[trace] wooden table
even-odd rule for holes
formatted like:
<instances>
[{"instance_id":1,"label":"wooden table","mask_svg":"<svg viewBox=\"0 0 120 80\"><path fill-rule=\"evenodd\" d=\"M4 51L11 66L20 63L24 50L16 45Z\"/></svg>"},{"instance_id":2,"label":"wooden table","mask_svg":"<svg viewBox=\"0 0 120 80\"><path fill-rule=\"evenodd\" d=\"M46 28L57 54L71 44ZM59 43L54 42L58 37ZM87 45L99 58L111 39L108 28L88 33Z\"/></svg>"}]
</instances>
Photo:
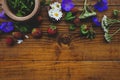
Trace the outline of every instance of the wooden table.
<instances>
[{"instance_id":1,"label":"wooden table","mask_svg":"<svg viewBox=\"0 0 120 80\"><path fill-rule=\"evenodd\" d=\"M0 80L120 80L120 33L119 33L115 36L114 37L113 42L109 44L104 41L103 35L104 35L102 30L99 26L94 28L96 32L96 38L92 40L86 39L82 39L79 37L75 37L75 35L72 35L73 38L71 43L69 44L71 45L66 45L62 44L62 46L59 46L57 42L56 38L51 38L46 35L46 31L50 23L47 16L46 17L47 13L45 10L42 10L44 14L42 14L44 20L41 26L41 28L43 31L43 35L42 39L37 40L30 37L30 39L26 39L23 44L12 46L14 47L9 47L5 45L5 38L11 35L1 35L0 38ZM119 9L120 11L120 1L118 0L108 0L109 2L109 10L102 13L98 13L98 17L101 19L103 16L105 14L111 17L113 9ZM65 33L69 33L68 26L70 25L63 21L57 25L60 34ZM81 8L83 4L83 0L73 0L77 7ZM89 0L89 4L93 4L98 0ZM114 29L112 31L116 28L120 27L117 24ZM4 20L0 20L1 23ZM77 33L80 30L76 30Z\"/></svg>"}]
</instances>

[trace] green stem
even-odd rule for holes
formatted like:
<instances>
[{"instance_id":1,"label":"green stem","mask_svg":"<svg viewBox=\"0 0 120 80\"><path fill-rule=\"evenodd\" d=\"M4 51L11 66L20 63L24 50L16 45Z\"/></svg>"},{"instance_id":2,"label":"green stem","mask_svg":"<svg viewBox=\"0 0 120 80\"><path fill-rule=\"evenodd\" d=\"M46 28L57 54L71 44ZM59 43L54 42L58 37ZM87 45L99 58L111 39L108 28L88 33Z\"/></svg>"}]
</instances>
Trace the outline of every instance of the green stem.
<instances>
[{"instance_id":1,"label":"green stem","mask_svg":"<svg viewBox=\"0 0 120 80\"><path fill-rule=\"evenodd\" d=\"M112 19L107 20L110 22L119 23L120 23L120 20Z\"/></svg>"},{"instance_id":2,"label":"green stem","mask_svg":"<svg viewBox=\"0 0 120 80\"><path fill-rule=\"evenodd\" d=\"M114 32L111 36L112 37L120 31L120 28Z\"/></svg>"},{"instance_id":3,"label":"green stem","mask_svg":"<svg viewBox=\"0 0 120 80\"><path fill-rule=\"evenodd\" d=\"M87 0L85 0L84 5L84 9L86 12L87 8Z\"/></svg>"},{"instance_id":4,"label":"green stem","mask_svg":"<svg viewBox=\"0 0 120 80\"><path fill-rule=\"evenodd\" d=\"M120 20L117 20L113 19L115 20L109 19L108 22L109 25L114 25L112 24L120 23Z\"/></svg>"}]
</instances>

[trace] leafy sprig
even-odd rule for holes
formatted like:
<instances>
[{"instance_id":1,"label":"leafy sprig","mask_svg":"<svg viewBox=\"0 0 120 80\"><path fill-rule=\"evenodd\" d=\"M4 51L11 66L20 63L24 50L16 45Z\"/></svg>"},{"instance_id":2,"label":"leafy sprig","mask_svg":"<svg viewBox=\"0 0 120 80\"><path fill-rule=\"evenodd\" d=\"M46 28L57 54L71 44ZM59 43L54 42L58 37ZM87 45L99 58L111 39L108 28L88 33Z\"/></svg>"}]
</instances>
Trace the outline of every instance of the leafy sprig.
<instances>
[{"instance_id":1,"label":"leafy sprig","mask_svg":"<svg viewBox=\"0 0 120 80\"><path fill-rule=\"evenodd\" d=\"M120 12L120 11L115 9L114 11L113 9L113 15L117 17L118 17L118 16Z\"/></svg>"},{"instance_id":2,"label":"leafy sprig","mask_svg":"<svg viewBox=\"0 0 120 80\"><path fill-rule=\"evenodd\" d=\"M75 17L72 13L73 12L68 12L67 14L66 12L65 20L67 21L71 21L76 18Z\"/></svg>"},{"instance_id":3,"label":"leafy sprig","mask_svg":"<svg viewBox=\"0 0 120 80\"><path fill-rule=\"evenodd\" d=\"M101 23L103 30L105 34L104 33L104 37L107 42L111 42L113 36L120 31L120 28L113 33L114 34L109 34L109 30L112 25L118 23L120 23L120 20L113 19L109 19L105 14L104 17L102 19L102 23Z\"/></svg>"},{"instance_id":4,"label":"leafy sprig","mask_svg":"<svg viewBox=\"0 0 120 80\"><path fill-rule=\"evenodd\" d=\"M35 1L33 0L7 0L8 5L12 11L15 15L21 17L21 16L25 16L31 13L34 8L35 4Z\"/></svg>"},{"instance_id":5,"label":"leafy sprig","mask_svg":"<svg viewBox=\"0 0 120 80\"><path fill-rule=\"evenodd\" d=\"M92 9L91 10L87 4L87 0L85 0L84 4L83 11L79 17L80 19L84 19L88 18L92 16L96 16L96 11L95 13Z\"/></svg>"},{"instance_id":6,"label":"leafy sprig","mask_svg":"<svg viewBox=\"0 0 120 80\"><path fill-rule=\"evenodd\" d=\"M94 39L95 37L95 32L92 27L88 27L87 25L83 24L82 26L81 24L80 30L81 34L87 38Z\"/></svg>"}]
</instances>

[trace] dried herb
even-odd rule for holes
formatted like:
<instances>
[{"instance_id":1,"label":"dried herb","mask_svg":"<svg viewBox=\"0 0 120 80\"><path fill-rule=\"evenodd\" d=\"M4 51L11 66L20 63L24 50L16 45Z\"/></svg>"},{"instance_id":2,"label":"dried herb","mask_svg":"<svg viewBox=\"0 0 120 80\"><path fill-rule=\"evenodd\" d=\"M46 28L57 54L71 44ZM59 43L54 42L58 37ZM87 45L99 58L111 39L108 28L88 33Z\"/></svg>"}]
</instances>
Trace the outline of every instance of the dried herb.
<instances>
[{"instance_id":1,"label":"dried herb","mask_svg":"<svg viewBox=\"0 0 120 80\"><path fill-rule=\"evenodd\" d=\"M29 23L17 23L16 21L15 25L15 29L18 31L22 32L23 33L27 33L31 32L31 31L33 27L34 26Z\"/></svg>"},{"instance_id":2,"label":"dried herb","mask_svg":"<svg viewBox=\"0 0 120 80\"><path fill-rule=\"evenodd\" d=\"M120 11L118 10L113 10L113 15L116 17L118 17Z\"/></svg>"},{"instance_id":3,"label":"dried herb","mask_svg":"<svg viewBox=\"0 0 120 80\"><path fill-rule=\"evenodd\" d=\"M110 43L114 35L118 33L120 30L120 28L116 30L113 34L105 33L104 36L105 40L109 43Z\"/></svg>"},{"instance_id":4,"label":"dried herb","mask_svg":"<svg viewBox=\"0 0 120 80\"><path fill-rule=\"evenodd\" d=\"M74 31L76 28L74 24L71 24L69 28L70 31Z\"/></svg>"},{"instance_id":5,"label":"dried herb","mask_svg":"<svg viewBox=\"0 0 120 80\"><path fill-rule=\"evenodd\" d=\"M81 34L87 38L94 39L95 37L95 32L92 27L88 27L88 26L83 24L80 28L80 30Z\"/></svg>"},{"instance_id":6,"label":"dried herb","mask_svg":"<svg viewBox=\"0 0 120 80\"><path fill-rule=\"evenodd\" d=\"M84 19L94 16L96 16L96 11L95 13L92 9L91 10L87 4L87 0L85 0L84 4L83 11L79 17L80 19Z\"/></svg>"},{"instance_id":7,"label":"dried herb","mask_svg":"<svg viewBox=\"0 0 120 80\"><path fill-rule=\"evenodd\" d=\"M120 20L114 19L109 19L105 14L104 17L102 19L102 23L101 23L103 31L104 31L104 37L107 42L111 42L113 36L120 31L120 28L116 30L113 34L109 34L109 30L111 26L115 24L120 23Z\"/></svg>"}]
</instances>

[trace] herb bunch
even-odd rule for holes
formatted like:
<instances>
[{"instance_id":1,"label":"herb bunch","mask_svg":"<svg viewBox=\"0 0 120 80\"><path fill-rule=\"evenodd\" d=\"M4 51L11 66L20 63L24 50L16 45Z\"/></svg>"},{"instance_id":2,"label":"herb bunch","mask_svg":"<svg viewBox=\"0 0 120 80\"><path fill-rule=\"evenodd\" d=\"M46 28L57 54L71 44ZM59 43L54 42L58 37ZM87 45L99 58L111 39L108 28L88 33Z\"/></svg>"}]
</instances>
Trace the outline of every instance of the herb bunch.
<instances>
[{"instance_id":1,"label":"herb bunch","mask_svg":"<svg viewBox=\"0 0 120 80\"><path fill-rule=\"evenodd\" d=\"M35 1L33 0L7 0L8 5L14 14L19 17L25 16L31 13L34 8L35 4Z\"/></svg>"}]
</instances>

